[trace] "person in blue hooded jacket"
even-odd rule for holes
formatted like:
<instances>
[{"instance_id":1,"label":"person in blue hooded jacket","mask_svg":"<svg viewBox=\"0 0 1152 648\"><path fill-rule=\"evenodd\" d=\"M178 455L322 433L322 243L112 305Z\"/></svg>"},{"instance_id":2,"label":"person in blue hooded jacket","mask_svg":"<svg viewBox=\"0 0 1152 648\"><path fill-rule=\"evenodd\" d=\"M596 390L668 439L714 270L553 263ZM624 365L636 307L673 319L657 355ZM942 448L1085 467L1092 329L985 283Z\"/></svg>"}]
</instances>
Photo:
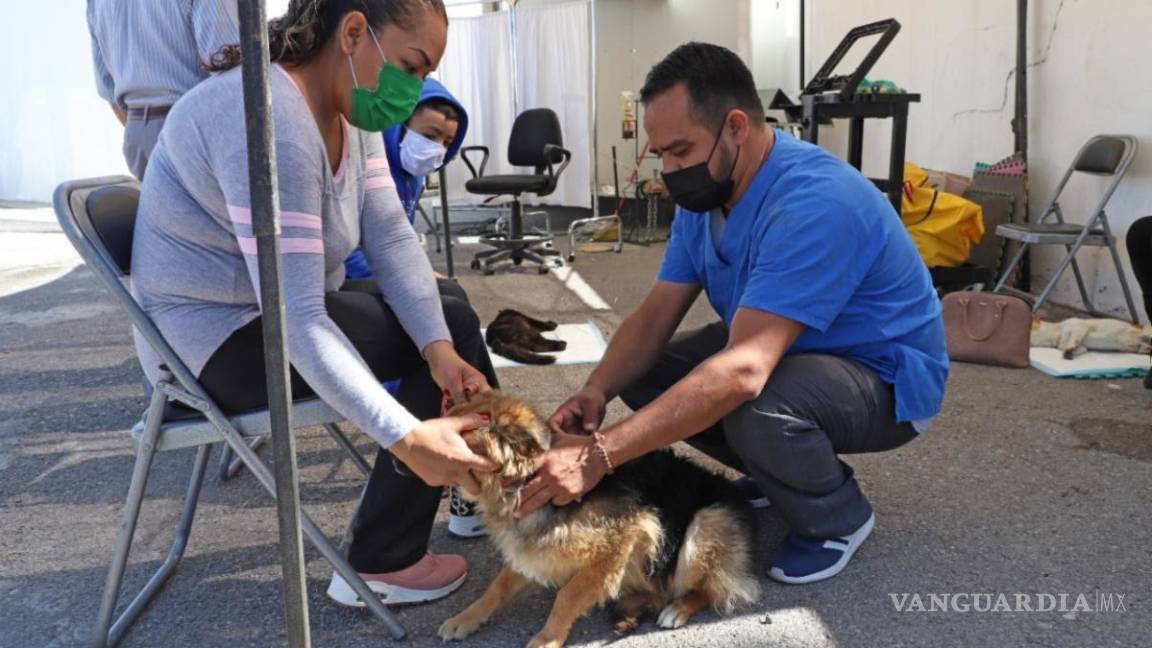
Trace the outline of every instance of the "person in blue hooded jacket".
<instances>
[{"instance_id":1,"label":"person in blue hooded jacket","mask_svg":"<svg viewBox=\"0 0 1152 648\"><path fill-rule=\"evenodd\" d=\"M434 79L428 78L424 82L421 98L413 114L405 124L387 129L383 134L389 167L398 193L410 222L414 222L418 202L424 188L425 177L438 170L456 156L467 133L468 119L465 109L446 88ZM358 247L345 262L346 275L348 280L372 278L372 270Z\"/></svg>"},{"instance_id":2,"label":"person in blue hooded jacket","mask_svg":"<svg viewBox=\"0 0 1152 648\"><path fill-rule=\"evenodd\" d=\"M383 134L387 159L397 192L410 222L415 222L417 204L424 189L425 178L441 168L456 156L467 133L468 121L467 114L462 105L437 80L426 78L417 108L405 124L386 129ZM450 499L449 531L454 535L467 538L485 535L486 531L474 506L465 500L453 489ZM345 262L346 278L353 284L372 279L372 270L362 252L358 247ZM468 295L459 284L436 274L441 295L457 298L469 304ZM385 385L393 394L399 388L399 381L393 381Z\"/></svg>"}]
</instances>

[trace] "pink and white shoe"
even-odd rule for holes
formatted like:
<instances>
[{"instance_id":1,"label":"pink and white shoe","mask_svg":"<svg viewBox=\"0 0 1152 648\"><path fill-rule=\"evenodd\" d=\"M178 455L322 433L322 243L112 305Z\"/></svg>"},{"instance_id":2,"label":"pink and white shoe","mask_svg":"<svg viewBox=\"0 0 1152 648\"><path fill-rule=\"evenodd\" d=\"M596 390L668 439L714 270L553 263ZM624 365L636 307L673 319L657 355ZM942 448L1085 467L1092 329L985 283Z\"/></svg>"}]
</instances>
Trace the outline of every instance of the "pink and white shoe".
<instances>
[{"instance_id":1,"label":"pink and white shoe","mask_svg":"<svg viewBox=\"0 0 1152 648\"><path fill-rule=\"evenodd\" d=\"M398 571L379 574L360 574L372 591L378 593L383 603L387 605L417 604L434 601L446 597L461 586L468 574L468 564L462 556L451 554L440 555L429 552L414 565ZM337 603L352 607L366 607L348 583L335 571L326 594Z\"/></svg>"}]
</instances>

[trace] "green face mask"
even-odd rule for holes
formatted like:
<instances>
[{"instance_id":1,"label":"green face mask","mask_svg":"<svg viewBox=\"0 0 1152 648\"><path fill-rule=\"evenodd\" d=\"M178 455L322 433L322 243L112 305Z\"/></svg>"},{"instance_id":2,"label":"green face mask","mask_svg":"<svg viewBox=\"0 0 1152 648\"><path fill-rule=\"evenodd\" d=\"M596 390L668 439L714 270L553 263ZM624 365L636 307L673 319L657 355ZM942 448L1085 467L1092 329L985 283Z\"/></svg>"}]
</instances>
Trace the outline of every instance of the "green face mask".
<instances>
[{"instance_id":1,"label":"green face mask","mask_svg":"<svg viewBox=\"0 0 1152 648\"><path fill-rule=\"evenodd\" d=\"M368 30L380 53L385 62L378 75L378 82L375 90L369 90L359 87L351 57L348 58L355 86L352 91L350 123L356 127L369 132L378 132L395 125L404 123L412 114L420 98L424 81L405 73L386 59L374 33Z\"/></svg>"}]
</instances>

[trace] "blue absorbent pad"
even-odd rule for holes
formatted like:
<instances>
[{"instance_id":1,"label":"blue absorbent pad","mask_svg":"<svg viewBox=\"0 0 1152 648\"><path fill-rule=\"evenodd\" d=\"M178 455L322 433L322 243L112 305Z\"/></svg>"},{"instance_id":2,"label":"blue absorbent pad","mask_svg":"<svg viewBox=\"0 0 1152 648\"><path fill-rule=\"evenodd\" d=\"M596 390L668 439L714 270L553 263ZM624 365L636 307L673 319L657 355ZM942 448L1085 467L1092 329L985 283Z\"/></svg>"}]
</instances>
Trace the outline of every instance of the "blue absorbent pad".
<instances>
[{"instance_id":1,"label":"blue absorbent pad","mask_svg":"<svg viewBox=\"0 0 1152 648\"><path fill-rule=\"evenodd\" d=\"M565 351L548 354L556 357L555 365L595 364L599 363L607 346L605 337L595 323L589 321L582 324L560 324L556 330L542 333L545 338L565 340L568 344ZM495 369L527 366L495 354L490 351L491 356ZM482 333L487 334L485 329Z\"/></svg>"},{"instance_id":2,"label":"blue absorbent pad","mask_svg":"<svg viewBox=\"0 0 1152 648\"><path fill-rule=\"evenodd\" d=\"M1032 367L1048 375L1059 377L1086 378L1135 378L1144 377L1152 366L1152 357L1143 354L1100 352L1089 352L1070 360L1064 359L1061 351L1054 348L1033 347L1030 351L1030 362Z\"/></svg>"}]
</instances>

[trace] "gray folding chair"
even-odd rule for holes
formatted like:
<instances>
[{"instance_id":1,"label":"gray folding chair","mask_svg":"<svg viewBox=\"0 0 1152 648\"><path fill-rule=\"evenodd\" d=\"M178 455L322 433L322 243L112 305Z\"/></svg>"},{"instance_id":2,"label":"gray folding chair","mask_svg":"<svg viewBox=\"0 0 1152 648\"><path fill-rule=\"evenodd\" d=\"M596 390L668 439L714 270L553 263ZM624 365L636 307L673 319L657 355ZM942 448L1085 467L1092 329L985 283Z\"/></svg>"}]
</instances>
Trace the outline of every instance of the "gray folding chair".
<instances>
[{"instance_id":1,"label":"gray folding chair","mask_svg":"<svg viewBox=\"0 0 1152 648\"><path fill-rule=\"evenodd\" d=\"M226 416L198 382L123 284L128 279L139 186L133 178L120 176L65 182L54 193L54 208L63 231L88 265L127 313L131 321L165 363L162 378L155 384L148 409L131 431L136 459L93 639L93 646L115 646L174 572L187 544L211 445L221 442L242 461L274 499L275 487L271 471L245 442L270 433L268 409ZM160 567L113 624L113 616L155 452L198 447L172 548ZM404 629L309 517L301 511L300 518L303 531L328 562L345 579L397 640L405 635ZM368 465L335 425L344 418L319 399L313 398L292 403L292 420L295 427L325 426L363 471Z\"/></svg>"},{"instance_id":2,"label":"gray folding chair","mask_svg":"<svg viewBox=\"0 0 1152 648\"><path fill-rule=\"evenodd\" d=\"M1101 135L1092 138L1082 147L1058 186L1049 206L1036 223L1012 223L999 225L996 230L997 236L1022 243L997 283L994 291L1013 293L1034 300L1033 312L1038 311L1068 267L1072 267L1083 304L1088 312L1099 317L1109 317L1094 307L1076 258L1076 253L1084 246L1105 247L1109 248L1132 321L1138 323L1138 316L1117 249L1116 241L1108 222L1105 207L1130 166L1136 153L1137 143L1135 137L1119 135ZM1038 297L1006 286L1030 245L1063 245L1067 253ZM1058 200L1074 172L1111 178L1102 196L1083 225L1066 222ZM1054 222L1046 222L1049 216L1054 216Z\"/></svg>"}]
</instances>

